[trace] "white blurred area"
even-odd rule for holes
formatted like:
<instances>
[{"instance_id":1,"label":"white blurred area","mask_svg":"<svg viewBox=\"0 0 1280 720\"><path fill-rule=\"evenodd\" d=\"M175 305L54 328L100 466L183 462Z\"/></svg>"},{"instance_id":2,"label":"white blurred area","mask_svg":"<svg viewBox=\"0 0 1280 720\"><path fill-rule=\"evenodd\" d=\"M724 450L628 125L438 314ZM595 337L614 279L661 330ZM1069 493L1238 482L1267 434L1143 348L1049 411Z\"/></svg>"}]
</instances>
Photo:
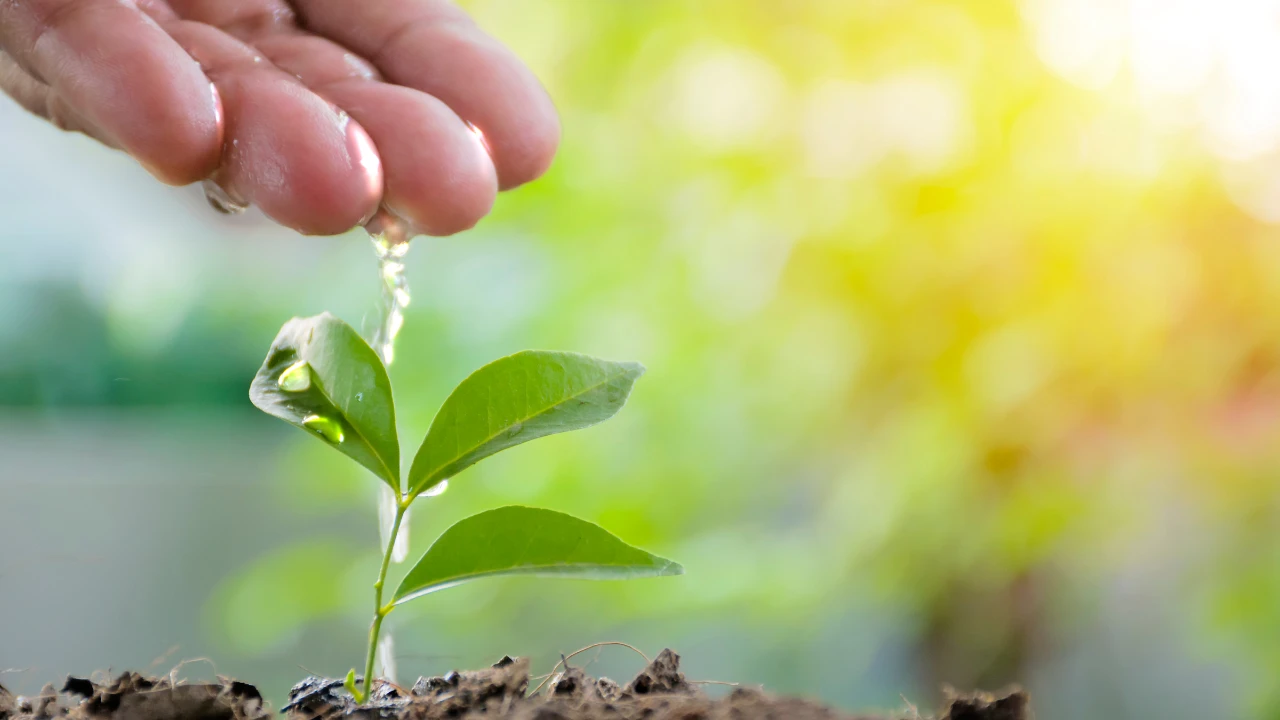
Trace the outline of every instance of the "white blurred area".
<instances>
[{"instance_id":1,"label":"white blurred area","mask_svg":"<svg viewBox=\"0 0 1280 720\"><path fill-rule=\"evenodd\" d=\"M1023 0L1023 13L1040 58L1062 78L1131 106L1142 115L1147 132L1163 135L1175 143L1188 132L1194 133L1220 164L1227 192L1240 207L1262 221L1280 224L1280 76L1280 0Z\"/></svg>"}]
</instances>

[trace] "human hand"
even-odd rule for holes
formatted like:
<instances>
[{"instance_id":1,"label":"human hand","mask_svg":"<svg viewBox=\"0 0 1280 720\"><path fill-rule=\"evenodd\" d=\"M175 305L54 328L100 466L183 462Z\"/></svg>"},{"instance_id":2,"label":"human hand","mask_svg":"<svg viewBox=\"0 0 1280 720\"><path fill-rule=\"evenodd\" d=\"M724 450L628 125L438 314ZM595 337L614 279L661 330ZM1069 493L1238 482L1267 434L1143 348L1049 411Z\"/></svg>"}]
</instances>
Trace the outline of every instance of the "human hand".
<instances>
[{"instance_id":1,"label":"human hand","mask_svg":"<svg viewBox=\"0 0 1280 720\"><path fill-rule=\"evenodd\" d=\"M448 0L0 0L0 88L29 110L65 129L79 131L130 154L161 181L179 185L211 178L238 202L254 204L272 219L306 234L337 234L366 221L381 205L427 234L443 235L469 228L488 212L497 192L534 179L548 169L561 132L555 110L536 79L510 51L485 34Z\"/></svg>"}]
</instances>

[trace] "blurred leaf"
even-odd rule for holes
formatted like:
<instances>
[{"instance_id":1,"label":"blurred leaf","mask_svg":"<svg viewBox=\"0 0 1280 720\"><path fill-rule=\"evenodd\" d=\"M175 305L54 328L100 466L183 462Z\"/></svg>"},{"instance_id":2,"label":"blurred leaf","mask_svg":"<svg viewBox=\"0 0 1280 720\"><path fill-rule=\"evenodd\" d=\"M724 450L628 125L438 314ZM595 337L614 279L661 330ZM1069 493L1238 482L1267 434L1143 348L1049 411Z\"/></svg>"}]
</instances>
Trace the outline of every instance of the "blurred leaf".
<instances>
[{"instance_id":1,"label":"blurred leaf","mask_svg":"<svg viewBox=\"0 0 1280 720\"><path fill-rule=\"evenodd\" d=\"M360 556L349 544L329 539L313 539L277 549L257 559L221 584L209 606L216 630L215 635L236 651L256 655L281 647L310 623L342 612L346 606L343 584L348 569Z\"/></svg>"},{"instance_id":2,"label":"blurred leaf","mask_svg":"<svg viewBox=\"0 0 1280 720\"><path fill-rule=\"evenodd\" d=\"M415 458L409 474L409 494L417 495L482 459L510 447L540 437L587 427L612 417L624 405L636 379L645 371L641 364L612 362L568 352L525 351L491 362L465 379L446 399Z\"/></svg>"},{"instance_id":3,"label":"blurred leaf","mask_svg":"<svg viewBox=\"0 0 1280 720\"><path fill-rule=\"evenodd\" d=\"M555 511L517 506L510 506L481 513L458 522L437 539L402 582L394 597L395 605L469 580L485 577L521 575L586 579L625 579L684 574L679 564L629 546L597 525Z\"/></svg>"},{"instance_id":4,"label":"blurred leaf","mask_svg":"<svg viewBox=\"0 0 1280 720\"><path fill-rule=\"evenodd\" d=\"M293 318L281 329L251 386L250 397L255 406L267 413L307 430L369 469L399 493L399 450L390 382L382 362L357 332L344 322L327 313L307 318Z\"/></svg>"}]
</instances>

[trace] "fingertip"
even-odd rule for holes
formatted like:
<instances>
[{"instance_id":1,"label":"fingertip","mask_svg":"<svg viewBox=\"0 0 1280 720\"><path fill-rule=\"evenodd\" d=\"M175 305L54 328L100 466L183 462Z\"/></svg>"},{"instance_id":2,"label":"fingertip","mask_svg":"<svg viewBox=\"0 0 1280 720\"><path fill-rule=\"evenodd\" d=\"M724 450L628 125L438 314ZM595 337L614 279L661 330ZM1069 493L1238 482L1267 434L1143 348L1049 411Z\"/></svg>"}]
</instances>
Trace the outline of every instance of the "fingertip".
<instances>
[{"instance_id":1,"label":"fingertip","mask_svg":"<svg viewBox=\"0 0 1280 720\"><path fill-rule=\"evenodd\" d=\"M118 140L121 146L132 155L157 179L167 184L178 186L199 182L216 171L220 163L224 132L222 101L216 87L201 75L203 92L190 93L185 102L189 111L158 120L152 134Z\"/></svg>"},{"instance_id":2,"label":"fingertip","mask_svg":"<svg viewBox=\"0 0 1280 720\"><path fill-rule=\"evenodd\" d=\"M549 170L559 149L562 132L560 120L550 101L545 100L546 110L532 113L521 122L507 126L498 140L501 144L490 152L499 153L503 160L499 168L500 189L509 190L540 178ZM485 143L491 143L487 134L484 134Z\"/></svg>"},{"instance_id":3,"label":"fingertip","mask_svg":"<svg viewBox=\"0 0 1280 720\"><path fill-rule=\"evenodd\" d=\"M358 123L303 87L274 71L240 75L227 81L226 93L236 99L228 102L228 125L231 141L219 182L256 206L275 221L306 235L331 235L343 233L370 217L377 208L383 185L382 162L368 133Z\"/></svg>"},{"instance_id":4,"label":"fingertip","mask_svg":"<svg viewBox=\"0 0 1280 720\"><path fill-rule=\"evenodd\" d=\"M509 190L539 178L550 168L560 144L561 125L558 113L548 94L534 75L509 49L468 22L424 25L417 33L408 33L398 46L380 56L392 69L391 75L442 100L480 132L496 168L500 190Z\"/></svg>"},{"instance_id":5,"label":"fingertip","mask_svg":"<svg viewBox=\"0 0 1280 720\"><path fill-rule=\"evenodd\" d=\"M498 176L492 160L480 140L455 113L437 99L411 89L356 79L329 85L323 89L324 94L353 115L367 130L384 157L385 188L382 202L391 212L407 221L418 231L433 236L453 235L475 226L492 208L498 189Z\"/></svg>"},{"instance_id":6,"label":"fingertip","mask_svg":"<svg viewBox=\"0 0 1280 720\"><path fill-rule=\"evenodd\" d=\"M428 155L423 161L403 163L396 160L389 163L387 186L384 202L393 212L409 220L413 226L425 234L439 237L453 235L473 228L492 210L499 188L498 174L490 157L481 140L466 130L464 124L452 116L450 128L433 139L429 146L410 152Z\"/></svg>"},{"instance_id":7,"label":"fingertip","mask_svg":"<svg viewBox=\"0 0 1280 720\"><path fill-rule=\"evenodd\" d=\"M34 34L27 58L66 103L114 145L131 154L159 179L170 184L185 184L199 180L217 168L222 138L219 102L200 66L155 22L126 3L87 3L65 5L65 10L46 20L45 32Z\"/></svg>"},{"instance_id":8,"label":"fingertip","mask_svg":"<svg viewBox=\"0 0 1280 720\"><path fill-rule=\"evenodd\" d=\"M501 189L513 188L538 178L550 168L559 145L561 128L556 109L536 76L506 46L480 30L460 9L448 2L416 2L364 4L305 0L296 4L306 27L323 33L368 57L388 81L426 93L447 105L456 115L480 129L487 140Z\"/></svg>"}]
</instances>

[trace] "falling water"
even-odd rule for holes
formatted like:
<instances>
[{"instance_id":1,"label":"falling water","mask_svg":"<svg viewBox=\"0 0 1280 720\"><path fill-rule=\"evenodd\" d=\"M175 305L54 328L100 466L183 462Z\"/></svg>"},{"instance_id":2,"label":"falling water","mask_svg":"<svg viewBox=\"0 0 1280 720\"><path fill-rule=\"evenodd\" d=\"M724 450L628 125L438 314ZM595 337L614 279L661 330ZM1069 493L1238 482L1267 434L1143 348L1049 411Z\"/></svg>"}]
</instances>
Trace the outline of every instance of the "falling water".
<instances>
[{"instance_id":1,"label":"falling water","mask_svg":"<svg viewBox=\"0 0 1280 720\"><path fill-rule=\"evenodd\" d=\"M407 223L384 211L380 211L366 226L378 260L379 281L381 290L381 303L379 323L371 335L371 345L388 369L394 360L395 340L404 323L404 312L411 300L405 272L405 257L409 249L412 233ZM379 522L382 547L386 547L394 520L398 496L386 483L379 483ZM383 635L377 658L381 676L394 682L396 672L392 637L389 631ZM392 562L402 563L408 555L410 514L406 511L391 554Z\"/></svg>"},{"instance_id":2,"label":"falling water","mask_svg":"<svg viewBox=\"0 0 1280 720\"><path fill-rule=\"evenodd\" d=\"M382 297L381 320L371 339L372 346L386 365L390 366L394 360L394 341L404 323L404 311L410 303L411 298L405 274L404 258L409 248L409 239L399 240L384 232L371 235L378 261Z\"/></svg>"},{"instance_id":3,"label":"falling water","mask_svg":"<svg viewBox=\"0 0 1280 720\"><path fill-rule=\"evenodd\" d=\"M405 272L405 257L410 246L411 233L407 224L384 211L380 211L367 226L378 262L379 283L381 290L381 305L378 323L371 335L371 345L388 368L393 363L395 340L404 323L404 312L411 300ZM379 514L382 543L384 547L388 541L398 499L390 487L382 484L379 505ZM408 551L408 519L407 514L392 551L392 562L400 563L406 559Z\"/></svg>"}]
</instances>

